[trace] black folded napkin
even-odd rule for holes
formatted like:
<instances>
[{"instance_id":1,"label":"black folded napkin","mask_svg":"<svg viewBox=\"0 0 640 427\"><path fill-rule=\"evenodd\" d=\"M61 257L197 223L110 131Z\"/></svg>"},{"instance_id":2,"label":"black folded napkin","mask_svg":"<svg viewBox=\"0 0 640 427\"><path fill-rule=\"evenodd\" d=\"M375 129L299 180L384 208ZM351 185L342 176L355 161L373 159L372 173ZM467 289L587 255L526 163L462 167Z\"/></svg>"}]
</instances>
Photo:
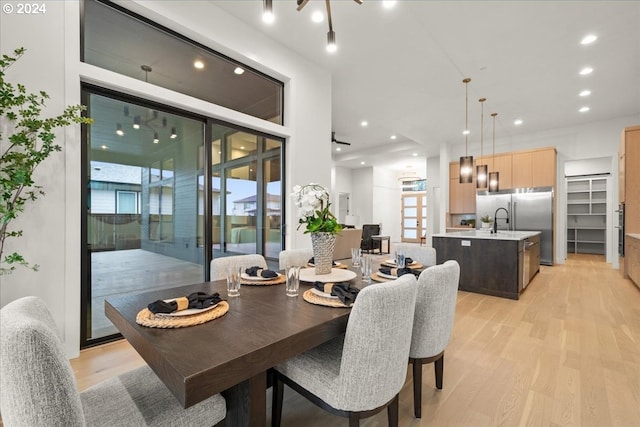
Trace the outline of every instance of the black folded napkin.
<instances>
[{"instance_id":1,"label":"black folded napkin","mask_svg":"<svg viewBox=\"0 0 640 427\"><path fill-rule=\"evenodd\" d=\"M414 262L412 258L408 257L405 257L405 266L407 266L413 263Z\"/></svg>"},{"instance_id":2,"label":"black folded napkin","mask_svg":"<svg viewBox=\"0 0 640 427\"><path fill-rule=\"evenodd\" d=\"M308 260L308 264L315 265L314 258L315 257L313 257ZM334 267L338 265L338 263L336 261L332 261L332 266L334 266Z\"/></svg>"},{"instance_id":3,"label":"black folded napkin","mask_svg":"<svg viewBox=\"0 0 640 427\"><path fill-rule=\"evenodd\" d=\"M194 309L203 309L219 303L222 299L217 292L212 294L207 294L203 292L195 292L185 297L177 298L170 302L166 302L163 300L158 300L151 303L146 307L154 314L162 313L166 314L189 308Z\"/></svg>"},{"instance_id":4,"label":"black folded napkin","mask_svg":"<svg viewBox=\"0 0 640 427\"><path fill-rule=\"evenodd\" d=\"M278 277L278 273L274 271L270 270L264 269L263 268L258 266L254 266L246 269L245 272L247 275L255 277L270 278L276 278Z\"/></svg>"},{"instance_id":5,"label":"black folded napkin","mask_svg":"<svg viewBox=\"0 0 640 427\"><path fill-rule=\"evenodd\" d=\"M351 287L350 284L345 282L341 283L324 283L319 281L315 281L313 286L320 291L338 297L343 304L349 305L355 302L359 289L354 287Z\"/></svg>"},{"instance_id":6,"label":"black folded napkin","mask_svg":"<svg viewBox=\"0 0 640 427\"><path fill-rule=\"evenodd\" d=\"M384 267L380 267L379 270L380 273L393 276L400 277L405 274L413 274L413 272L410 268L404 267L406 268L396 268Z\"/></svg>"}]
</instances>

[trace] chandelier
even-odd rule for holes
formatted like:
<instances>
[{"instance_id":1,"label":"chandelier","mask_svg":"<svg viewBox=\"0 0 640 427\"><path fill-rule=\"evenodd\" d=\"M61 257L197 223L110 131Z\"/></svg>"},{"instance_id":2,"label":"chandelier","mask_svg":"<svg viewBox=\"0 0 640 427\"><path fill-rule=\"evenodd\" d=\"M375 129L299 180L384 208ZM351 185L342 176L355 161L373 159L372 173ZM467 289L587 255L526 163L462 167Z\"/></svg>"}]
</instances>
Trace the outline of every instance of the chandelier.
<instances>
[{"instance_id":1,"label":"chandelier","mask_svg":"<svg viewBox=\"0 0 640 427\"><path fill-rule=\"evenodd\" d=\"M331 11L330 0L325 0L328 22L329 30L327 34L327 44L326 48L328 52L335 52L337 49L336 40L336 36L333 28ZM266 23L270 23L274 22L275 18L273 11L273 0L263 0L263 21ZM301 11L310 0L297 0L297 11ZM358 4L362 4L364 0L353 0Z\"/></svg>"}]
</instances>

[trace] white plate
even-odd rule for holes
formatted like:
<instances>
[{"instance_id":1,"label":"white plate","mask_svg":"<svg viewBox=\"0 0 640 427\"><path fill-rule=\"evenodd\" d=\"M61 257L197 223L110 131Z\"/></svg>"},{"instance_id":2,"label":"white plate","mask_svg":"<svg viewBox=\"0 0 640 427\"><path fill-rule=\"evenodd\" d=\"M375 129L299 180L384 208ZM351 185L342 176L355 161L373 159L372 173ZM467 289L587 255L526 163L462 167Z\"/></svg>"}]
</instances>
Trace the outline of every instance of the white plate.
<instances>
[{"instance_id":1,"label":"white plate","mask_svg":"<svg viewBox=\"0 0 640 427\"><path fill-rule=\"evenodd\" d=\"M332 268L330 274L315 275L315 268L305 268L300 270L300 280L306 282L310 282L312 283L318 281L325 283L332 282L343 282L351 280L357 277L357 275L354 271L346 269Z\"/></svg>"},{"instance_id":2,"label":"white plate","mask_svg":"<svg viewBox=\"0 0 640 427\"><path fill-rule=\"evenodd\" d=\"M216 307L219 304L216 304L209 307L202 309L186 309L171 313L160 313L154 314L157 316L178 317L183 316L187 316L202 313L210 310ZM163 301L168 302L175 301L175 297L174 299L168 299Z\"/></svg>"},{"instance_id":3,"label":"white plate","mask_svg":"<svg viewBox=\"0 0 640 427\"><path fill-rule=\"evenodd\" d=\"M338 299L338 297L321 291L315 288L311 288L311 292L319 296L326 298L334 299Z\"/></svg>"},{"instance_id":4,"label":"white plate","mask_svg":"<svg viewBox=\"0 0 640 427\"><path fill-rule=\"evenodd\" d=\"M242 279L254 281L259 281L272 280L277 279L280 275L280 273L276 273L278 274L278 277L271 278L267 278L259 276L251 276L246 273L242 273L241 276Z\"/></svg>"},{"instance_id":5,"label":"white plate","mask_svg":"<svg viewBox=\"0 0 640 427\"><path fill-rule=\"evenodd\" d=\"M397 277L392 275L388 275L380 272L381 271L377 271L376 273L379 277L386 278L394 280L398 278Z\"/></svg>"}]
</instances>

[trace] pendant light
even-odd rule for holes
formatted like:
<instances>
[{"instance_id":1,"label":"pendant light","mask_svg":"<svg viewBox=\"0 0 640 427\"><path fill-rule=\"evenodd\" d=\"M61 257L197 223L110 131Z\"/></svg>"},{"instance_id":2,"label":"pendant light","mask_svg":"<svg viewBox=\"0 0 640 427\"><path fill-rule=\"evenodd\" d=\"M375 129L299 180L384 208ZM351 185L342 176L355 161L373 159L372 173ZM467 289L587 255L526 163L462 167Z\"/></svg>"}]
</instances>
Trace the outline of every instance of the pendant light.
<instances>
[{"instance_id":1,"label":"pendant light","mask_svg":"<svg viewBox=\"0 0 640 427\"><path fill-rule=\"evenodd\" d=\"M495 120L498 113L492 113L491 115L493 119L493 164L494 172L489 173L488 184L488 192L499 192L499 172L495 170Z\"/></svg>"},{"instance_id":2,"label":"pendant light","mask_svg":"<svg viewBox=\"0 0 640 427\"><path fill-rule=\"evenodd\" d=\"M465 85L465 127L464 131L465 139L465 156L460 156L459 171L459 183L472 183L473 179L473 157L468 155L468 136L469 132L468 125L468 84L471 80L470 78L466 78L462 81Z\"/></svg>"},{"instance_id":3,"label":"pendant light","mask_svg":"<svg viewBox=\"0 0 640 427\"><path fill-rule=\"evenodd\" d=\"M487 184L488 167L486 164L476 165L476 188L486 188ZM480 129L481 155L481 159L483 156L483 152L484 118L483 112L484 104L487 98L480 98L479 101L481 105L481 120Z\"/></svg>"}]
</instances>

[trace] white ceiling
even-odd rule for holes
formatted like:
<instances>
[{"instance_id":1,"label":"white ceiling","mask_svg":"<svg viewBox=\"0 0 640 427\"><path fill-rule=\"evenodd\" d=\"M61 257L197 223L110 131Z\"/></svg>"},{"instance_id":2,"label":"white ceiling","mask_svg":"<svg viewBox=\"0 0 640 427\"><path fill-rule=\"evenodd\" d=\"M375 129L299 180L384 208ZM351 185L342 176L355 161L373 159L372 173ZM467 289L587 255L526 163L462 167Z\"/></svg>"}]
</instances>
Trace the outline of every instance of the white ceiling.
<instances>
[{"instance_id":1,"label":"white ceiling","mask_svg":"<svg viewBox=\"0 0 640 427\"><path fill-rule=\"evenodd\" d=\"M470 77L469 92L469 151L479 155L480 109L478 99L485 96L485 153L491 149L491 112L498 112L496 134L501 138L598 121L640 113L640 1L438 1L400 0L392 10L384 9L380 1L366 0L361 6L350 0L332 0L331 7L339 51L333 54L325 52L327 21L315 25L310 18L315 9L324 11L325 1L313 0L299 13L293 0L274 1L275 24L267 25L261 21L262 0L212 1L214 4L331 72L333 81L332 122L337 139L353 143L333 156L337 165L360 168L360 161L401 170L414 160L424 164L425 156L438 155L440 143L464 144L464 77ZM597 41L586 47L579 41L590 32L598 35ZM595 69L590 76L579 76L579 70L588 65ZM577 96L582 89L590 89L592 93L587 99ZM512 125L516 117L525 121L520 127ZM588 113L577 112L582 105L591 107ZM360 127L361 120L368 120L368 128ZM395 141L389 140L392 134L398 135Z\"/></svg>"}]
</instances>

